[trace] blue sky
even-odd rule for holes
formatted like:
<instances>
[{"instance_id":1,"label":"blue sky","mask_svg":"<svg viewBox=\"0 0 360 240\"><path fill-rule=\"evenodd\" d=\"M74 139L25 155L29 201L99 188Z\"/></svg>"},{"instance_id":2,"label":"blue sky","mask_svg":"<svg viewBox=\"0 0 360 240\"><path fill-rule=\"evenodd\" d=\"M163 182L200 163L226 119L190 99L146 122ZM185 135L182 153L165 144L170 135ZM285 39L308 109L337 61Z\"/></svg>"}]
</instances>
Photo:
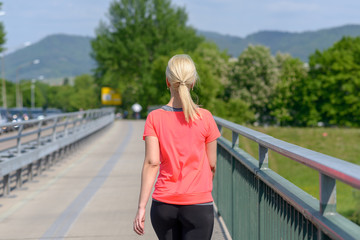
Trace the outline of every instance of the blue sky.
<instances>
[{"instance_id":1,"label":"blue sky","mask_svg":"<svg viewBox=\"0 0 360 240\"><path fill-rule=\"evenodd\" d=\"M179 6L185 6L189 17L189 24L197 29L244 37L249 34L262 30L275 30L297 32L326 28L348 24L360 24L360 0L354 0L245 0L173 0L172 2ZM0 21L4 23L7 34L7 42L5 46L11 51L23 47L26 42L34 43L51 34L62 33L90 36L94 36L94 31L101 19L105 21L109 6L112 0L0 0L3 4L2 9L6 14L0 17Z\"/></svg>"}]
</instances>

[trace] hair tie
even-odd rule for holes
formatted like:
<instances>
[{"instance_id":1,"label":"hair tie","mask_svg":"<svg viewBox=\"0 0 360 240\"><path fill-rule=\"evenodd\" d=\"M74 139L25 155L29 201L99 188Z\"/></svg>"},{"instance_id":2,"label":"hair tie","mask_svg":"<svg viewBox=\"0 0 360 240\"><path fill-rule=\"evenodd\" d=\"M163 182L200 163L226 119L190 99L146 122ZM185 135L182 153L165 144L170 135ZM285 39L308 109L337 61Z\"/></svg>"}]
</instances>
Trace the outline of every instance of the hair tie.
<instances>
[{"instance_id":1,"label":"hair tie","mask_svg":"<svg viewBox=\"0 0 360 240\"><path fill-rule=\"evenodd\" d=\"M185 81L181 81L180 84L181 85L186 85Z\"/></svg>"}]
</instances>

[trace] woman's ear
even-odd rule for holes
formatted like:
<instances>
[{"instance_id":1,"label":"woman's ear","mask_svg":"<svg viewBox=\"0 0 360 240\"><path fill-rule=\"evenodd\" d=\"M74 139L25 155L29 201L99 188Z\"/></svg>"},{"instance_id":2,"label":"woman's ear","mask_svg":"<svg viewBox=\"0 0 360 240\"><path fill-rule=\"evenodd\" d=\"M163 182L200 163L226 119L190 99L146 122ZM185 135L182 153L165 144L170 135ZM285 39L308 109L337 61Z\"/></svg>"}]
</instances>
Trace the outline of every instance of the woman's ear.
<instances>
[{"instance_id":1,"label":"woman's ear","mask_svg":"<svg viewBox=\"0 0 360 240\"><path fill-rule=\"evenodd\" d=\"M168 88L170 88L170 84L168 80L168 78L166 78L166 83Z\"/></svg>"}]
</instances>

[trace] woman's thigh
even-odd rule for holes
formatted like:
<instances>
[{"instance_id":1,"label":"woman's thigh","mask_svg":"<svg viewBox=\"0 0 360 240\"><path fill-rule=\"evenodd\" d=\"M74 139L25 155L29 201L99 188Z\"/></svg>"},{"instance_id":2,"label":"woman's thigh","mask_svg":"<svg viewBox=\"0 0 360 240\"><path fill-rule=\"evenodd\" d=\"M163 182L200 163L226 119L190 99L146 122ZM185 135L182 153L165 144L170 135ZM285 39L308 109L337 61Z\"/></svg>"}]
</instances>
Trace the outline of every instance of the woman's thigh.
<instances>
[{"instance_id":1,"label":"woman's thigh","mask_svg":"<svg viewBox=\"0 0 360 240\"><path fill-rule=\"evenodd\" d=\"M160 240L181 240L181 225L178 219L179 206L177 205L168 204L154 201L152 203L150 215L151 219L152 225L157 235Z\"/></svg>"},{"instance_id":2,"label":"woman's thigh","mask_svg":"<svg viewBox=\"0 0 360 240\"><path fill-rule=\"evenodd\" d=\"M179 213L179 219L181 223L182 229L182 240L210 240L212 235L214 222L214 214L213 205L187 205L181 207Z\"/></svg>"}]
</instances>

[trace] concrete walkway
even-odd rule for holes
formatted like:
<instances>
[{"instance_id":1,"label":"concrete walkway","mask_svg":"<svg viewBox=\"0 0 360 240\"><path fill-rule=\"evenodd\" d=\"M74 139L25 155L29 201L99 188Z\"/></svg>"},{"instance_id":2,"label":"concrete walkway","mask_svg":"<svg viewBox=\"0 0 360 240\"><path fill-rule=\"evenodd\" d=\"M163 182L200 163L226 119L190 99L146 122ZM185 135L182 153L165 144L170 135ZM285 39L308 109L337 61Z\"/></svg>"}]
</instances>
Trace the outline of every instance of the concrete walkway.
<instances>
[{"instance_id":1,"label":"concrete walkway","mask_svg":"<svg viewBox=\"0 0 360 240\"><path fill-rule=\"evenodd\" d=\"M85 239L144 239L148 240L157 239L151 226L148 209L147 214L145 236L137 236L132 229L132 223L136 212L140 183L140 175L144 154L144 144L142 140L144 121L116 121L116 122L79 147L76 151L72 153L31 182L26 183L23 188L12 191L10 197L0 198L0 239ZM225 238L216 218L213 239L225 239Z\"/></svg>"}]
</instances>

